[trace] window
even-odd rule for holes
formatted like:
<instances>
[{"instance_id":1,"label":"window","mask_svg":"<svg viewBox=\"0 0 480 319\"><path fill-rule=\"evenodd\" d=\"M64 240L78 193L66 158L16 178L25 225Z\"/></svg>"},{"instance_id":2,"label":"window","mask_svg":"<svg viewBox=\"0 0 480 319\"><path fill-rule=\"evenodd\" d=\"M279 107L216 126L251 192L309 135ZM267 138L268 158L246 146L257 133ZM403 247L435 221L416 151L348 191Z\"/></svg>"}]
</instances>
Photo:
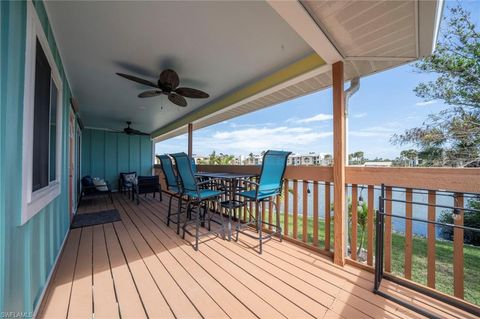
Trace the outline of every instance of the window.
<instances>
[{"instance_id":1,"label":"window","mask_svg":"<svg viewBox=\"0 0 480 319\"><path fill-rule=\"evenodd\" d=\"M27 27L26 46L24 102L22 173L22 215L21 222L22 225L60 194L61 166L62 106L62 84L58 70L47 40L32 3L28 1L27 8Z\"/></svg>"},{"instance_id":2,"label":"window","mask_svg":"<svg viewBox=\"0 0 480 319\"><path fill-rule=\"evenodd\" d=\"M56 123L57 101L57 94L58 90L51 76L51 69L47 59L38 39L36 43L35 87L34 104L33 143L32 192L47 187L49 183L56 180Z\"/></svg>"}]
</instances>

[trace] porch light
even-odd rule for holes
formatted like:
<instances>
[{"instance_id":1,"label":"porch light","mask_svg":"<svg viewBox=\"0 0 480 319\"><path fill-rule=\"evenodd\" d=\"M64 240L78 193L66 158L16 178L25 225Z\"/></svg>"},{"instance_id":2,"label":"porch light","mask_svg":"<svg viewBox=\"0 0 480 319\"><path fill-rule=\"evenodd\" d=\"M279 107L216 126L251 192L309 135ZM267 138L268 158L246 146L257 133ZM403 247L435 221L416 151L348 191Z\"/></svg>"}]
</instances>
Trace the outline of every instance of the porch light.
<instances>
[{"instance_id":1,"label":"porch light","mask_svg":"<svg viewBox=\"0 0 480 319\"><path fill-rule=\"evenodd\" d=\"M461 219L461 210L458 208L454 208L452 216L453 218L453 220L457 221Z\"/></svg>"}]
</instances>

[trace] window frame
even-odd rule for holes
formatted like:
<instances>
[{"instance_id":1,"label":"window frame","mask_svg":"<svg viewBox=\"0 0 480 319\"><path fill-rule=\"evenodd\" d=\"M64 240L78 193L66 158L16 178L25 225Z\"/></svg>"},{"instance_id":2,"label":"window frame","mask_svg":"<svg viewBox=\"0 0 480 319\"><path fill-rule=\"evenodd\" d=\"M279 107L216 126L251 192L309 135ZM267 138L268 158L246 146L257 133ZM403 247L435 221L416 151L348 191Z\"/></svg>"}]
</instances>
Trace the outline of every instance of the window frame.
<instances>
[{"instance_id":1,"label":"window frame","mask_svg":"<svg viewBox=\"0 0 480 319\"><path fill-rule=\"evenodd\" d=\"M23 136L22 159L22 202L21 225L24 224L46 206L54 199L60 195L62 186L61 180L62 139L63 117L63 82L56 64L47 39L35 9L31 1L27 1L26 35L25 62L24 104L23 107ZM33 135L34 113L36 50L36 42L37 38L42 47L51 69L51 80L57 88L56 134L55 175L55 180L49 181L48 186L32 192L33 168Z\"/></svg>"}]
</instances>

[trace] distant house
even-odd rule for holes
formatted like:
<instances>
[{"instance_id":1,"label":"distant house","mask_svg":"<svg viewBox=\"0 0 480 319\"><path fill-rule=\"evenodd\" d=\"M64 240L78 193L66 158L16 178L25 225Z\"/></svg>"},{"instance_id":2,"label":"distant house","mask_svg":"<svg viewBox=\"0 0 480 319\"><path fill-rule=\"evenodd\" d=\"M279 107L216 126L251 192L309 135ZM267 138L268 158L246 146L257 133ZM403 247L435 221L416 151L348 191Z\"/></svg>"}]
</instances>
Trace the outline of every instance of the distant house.
<instances>
[{"instance_id":1,"label":"distant house","mask_svg":"<svg viewBox=\"0 0 480 319\"><path fill-rule=\"evenodd\" d=\"M366 167L390 167L392 166L392 162L390 161L381 162L379 161L373 161L369 162L365 162L364 165Z\"/></svg>"},{"instance_id":2,"label":"distant house","mask_svg":"<svg viewBox=\"0 0 480 319\"><path fill-rule=\"evenodd\" d=\"M243 162L244 165L261 165L263 160L263 156L261 155L255 155L251 156L247 156Z\"/></svg>"},{"instance_id":3,"label":"distant house","mask_svg":"<svg viewBox=\"0 0 480 319\"><path fill-rule=\"evenodd\" d=\"M295 154L291 155L288 159L287 164L293 166L303 165L308 166L312 165L318 166L322 165L323 166L328 165L331 163L327 163L325 155L326 154L311 152L307 154Z\"/></svg>"}]
</instances>

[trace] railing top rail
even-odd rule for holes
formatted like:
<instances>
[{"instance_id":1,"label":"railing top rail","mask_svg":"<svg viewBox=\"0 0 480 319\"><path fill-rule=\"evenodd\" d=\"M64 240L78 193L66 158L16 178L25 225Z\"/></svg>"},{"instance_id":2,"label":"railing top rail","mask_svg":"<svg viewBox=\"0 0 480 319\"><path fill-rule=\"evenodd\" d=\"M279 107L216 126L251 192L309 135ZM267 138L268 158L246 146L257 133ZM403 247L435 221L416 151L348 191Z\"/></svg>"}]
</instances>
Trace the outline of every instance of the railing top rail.
<instances>
[{"instance_id":1,"label":"railing top rail","mask_svg":"<svg viewBox=\"0 0 480 319\"><path fill-rule=\"evenodd\" d=\"M471 194L480 193L480 168L402 168L392 167L388 168L378 167L360 167L346 166L346 184L371 185L379 185L383 184L392 185L402 188L410 188L418 190L433 190L447 192L455 192L467 194ZM285 179L333 182L333 168L322 166L287 166L285 174ZM200 170L223 172L228 171L242 173L254 173L258 174L260 171L260 166L248 165L199 165Z\"/></svg>"}]
</instances>

